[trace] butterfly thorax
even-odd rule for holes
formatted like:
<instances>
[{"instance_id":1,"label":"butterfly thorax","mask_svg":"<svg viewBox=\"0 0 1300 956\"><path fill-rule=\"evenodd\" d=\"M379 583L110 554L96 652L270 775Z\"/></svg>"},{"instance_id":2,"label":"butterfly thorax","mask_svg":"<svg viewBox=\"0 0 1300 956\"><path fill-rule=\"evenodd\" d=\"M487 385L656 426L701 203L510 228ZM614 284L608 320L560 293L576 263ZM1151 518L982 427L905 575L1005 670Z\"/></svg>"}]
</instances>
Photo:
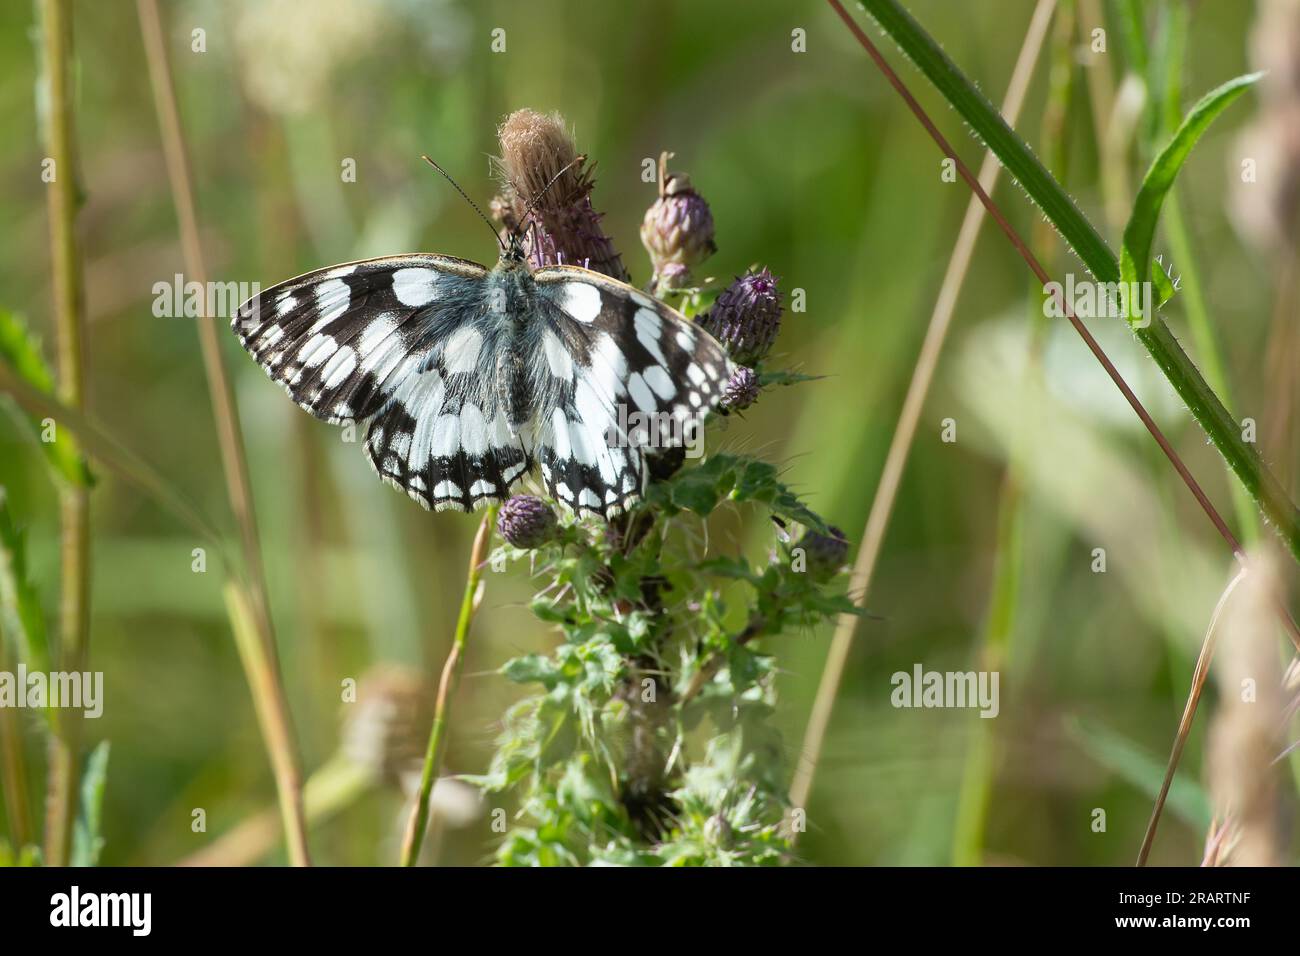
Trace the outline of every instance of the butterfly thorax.
<instances>
[{"instance_id":1,"label":"butterfly thorax","mask_svg":"<svg viewBox=\"0 0 1300 956\"><path fill-rule=\"evenodd\" d=\"M496 355L495 389L512 434L517 435L520 428L530 420L533 410L533 398L527 362L529 321L536 307L536 284L526 262L504 255L487 278L486 299L487 311L499 330L499 348Z\"/></svg>"}]
</instances>

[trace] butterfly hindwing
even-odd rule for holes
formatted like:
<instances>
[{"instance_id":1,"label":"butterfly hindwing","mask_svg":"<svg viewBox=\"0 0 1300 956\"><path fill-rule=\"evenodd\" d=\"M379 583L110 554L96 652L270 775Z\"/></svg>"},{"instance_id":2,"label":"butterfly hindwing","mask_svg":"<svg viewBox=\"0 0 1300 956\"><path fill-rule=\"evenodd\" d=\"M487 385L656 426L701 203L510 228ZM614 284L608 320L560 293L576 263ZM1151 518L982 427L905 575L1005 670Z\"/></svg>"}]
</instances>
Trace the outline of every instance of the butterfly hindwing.
<instances>
[{"instance_id":1,"label":"butterfly hindwing","mask_svg":"<svg viewBox=\"0 0 1300 956\"><path fill-rule=\"evenodd\" d=\"M660 301L628 285L575 266L551 266L534 271L540 299L551 304L543 319L569 361L550 361L550 342L544 339L541 350L562 394L538 425L535 453L548 492L572 509L610 516L623 511L642 494L647 455L686 444L699 435L705 417L715 408L734 367L719 344L709 334Z\"/></svg>"},{"instance_id":2,"label":"butterfly hindwing","mask_svg":"<svg viewBox=\"0 0 1300 956\"><path fill-rule=\"evenodd\" d=\"M503 500L531 467L531 460L521 440L511 435L502 408L492 395L468 388L456 373L449 374L436 365L408 379L370 424L365 443L365 453L378 474L427 508L470 511L486 500Z\"/></svg>"}]
</instances>

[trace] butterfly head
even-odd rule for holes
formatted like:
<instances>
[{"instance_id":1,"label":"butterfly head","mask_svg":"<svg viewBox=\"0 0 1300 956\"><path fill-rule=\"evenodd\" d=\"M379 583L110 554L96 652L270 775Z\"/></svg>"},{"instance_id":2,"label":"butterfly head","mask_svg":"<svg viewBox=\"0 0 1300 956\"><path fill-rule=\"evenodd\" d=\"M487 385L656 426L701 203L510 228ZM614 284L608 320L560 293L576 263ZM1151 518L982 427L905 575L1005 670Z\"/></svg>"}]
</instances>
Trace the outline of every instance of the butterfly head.
<instances>
[{"instance_id":1,"label":"butterfly head","mask_svg":"<svg viewBox=\"0 0 1300 956\"><path fill-rule=\"evenodd\" d=\"M500 256L502 264L511 266L525 263L526 255L521 237L517 231L512 231L508 236L507 242L503 243Z\"/></svg>"}]
</instances>

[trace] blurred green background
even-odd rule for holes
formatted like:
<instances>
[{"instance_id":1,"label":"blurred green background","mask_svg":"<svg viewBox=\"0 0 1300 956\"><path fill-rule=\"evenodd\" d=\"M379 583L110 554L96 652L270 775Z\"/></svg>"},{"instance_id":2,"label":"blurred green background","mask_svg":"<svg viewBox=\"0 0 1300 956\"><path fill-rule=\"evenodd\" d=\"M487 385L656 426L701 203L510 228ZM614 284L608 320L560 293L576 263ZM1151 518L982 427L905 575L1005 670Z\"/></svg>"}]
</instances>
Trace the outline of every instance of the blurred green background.
<instances>
[{"instance_id":1,"label":"blurred green background","mask_svg":"<svg viewBox=\"0 0 1300 956\"><path fill-rule=\"evenodd\" d=\"M488 165L499 120L518 107L561 111L598 169L594 201L638 284L650 274L636 231L655 190L641 179L642 162L667 148L713 207L719 251L701 271L722 283L757 262L806 293L807 311L787 314L777 349L786 364L824 379L770 393L742 420L730 421L721 443L775 459L812 506L858 541L969 191L940 177L940 154L826 4L769 0L747 3L370 0L175 0L162 6L212 279L268 285L310 269L360 257L424 250L493 262L496 250L472 211L418 157L430 153L483 205L496 191ZM1091 356L1063 321L1045 328L1042 382L1023 375L1039 293L1010 245L985 226L929 396L828 735L800 849L811 864L943 864L951 862L963 780L983 773L991 789L977 854L985 863L1129 864L1137 851L1210 613L1231 570L1231 556ZM92 499L94 566L91 659L107 686L106 712L85 733L112 742L105 807L103 863L172 864L275 801L272 781L222 604L219 572L192 573L193 534L102 468ZM391 662L436 681L456 615L475 517L428 513L375 479L359 449L290 404L227 334L222 335L245 429L286 684L308 771L323 765L340 745L340 682ZM134 4L74 2L88 337L88 414L231 529L193 319L154 317L152 286L184 270ZM1232 227L1233 139L1259 105L1249 94L1208 132L1179 183L1237 411L1266 423L1273 282L1269 262ZM37 62L30 4L0 4L0 160L6 227L0 235L0 305L26 315L51 349L48 231L34 91ZM1023 451L1022 557L996 721L972 712L891 708L892 672L975 668L990 609L1001 483L1012 448ZM454 712L447 772L481 773L516 687L492 672L511 656L549 647L554 638L527 610L532 584L515 574L490 578ZM1031 0L913 0L908 6L995 103L1000 100L1035 5ZM30 538L33 572L52 630L58 607L58 499L26 428L0 415L0 481ZM1075 82L1064 130L1067 187L1116 249L1119 226L1105 215L1089 69L1119 88L1127 66L1112 21L1107 54L1091 56L1077 31L1062 60ZM1101 321L1093 327L1222 510L1231 515L1223 465L1128 333ZM400 790L376 787L312 831L319 863L392 863L403 817ZM1196 3L1184 66L1184 102L1248 68L1253 3ZM792 770L831 636L790 633L768 647L783 667L778 717ZM1192 789L1165 820L1152 862L1192 865L1202 857L1206 798ZM493 847L490 808L441 836L441 863L482 864ZM905 64L902 76L973 167L982 153L938 96ZM1050 51L1043 52L1018 129L1040 151ZM711 529L719 545L763 546L739 511ZM1206 709L1198 720L1179 778L1201 787ZM1027 234L1040 217L1005 180L995 195ZM41 768L38 718L24 714L28 759ZM1264 450L1283 472L1294 473L1294 443ZM1184 339L1183 302L1175 298L1165 318ZM1120 153L1129 177L1142 172L1136 146ZM190 831L194 807L207 810L207 834ZM940 441L942 419L957 420L957 442ZM806 30L807 52L791 51L793 29ZM1107 549L1106 573L1091 570L1096 547ZM355 159L356 183L340 181L344 159ZM1083 270L1057 250L1055 272ZM205 30L206 52L192 52L193 29ZM1108 813L1104 834L1091 827L1097 807ZM495 28L505 30L505 52L490 49Z\"/></svg>"}]
</instances>

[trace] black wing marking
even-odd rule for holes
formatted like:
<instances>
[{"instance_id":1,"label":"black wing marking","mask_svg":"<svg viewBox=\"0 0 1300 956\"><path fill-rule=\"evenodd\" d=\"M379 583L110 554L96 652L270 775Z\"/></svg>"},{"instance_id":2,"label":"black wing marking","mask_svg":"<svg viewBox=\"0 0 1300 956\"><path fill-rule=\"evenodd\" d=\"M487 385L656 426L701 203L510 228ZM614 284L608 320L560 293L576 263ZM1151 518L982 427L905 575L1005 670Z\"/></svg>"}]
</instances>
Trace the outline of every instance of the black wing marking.
<instances>
[{"instance_id":1,"label":"black wing marking","mask_svg":"<svg viewBox=\"0 0 1300 956\"><path fill-rule=\"evenodd\" d=\"M546 488L555 498L576 511L595 513L607 518L625 510L641 496L646 468L645 455L693 443L702 433L703 420L715 408L734 367L719 344L709 334L660 301L628 285L578 267L553 265L534 272L541 299L550 303L546 323L568 357L571 369L552 357L553 345L544 338L535 361L556 379L557 398L540 409L535 452Z\"/></svg>"}]
</instances>

